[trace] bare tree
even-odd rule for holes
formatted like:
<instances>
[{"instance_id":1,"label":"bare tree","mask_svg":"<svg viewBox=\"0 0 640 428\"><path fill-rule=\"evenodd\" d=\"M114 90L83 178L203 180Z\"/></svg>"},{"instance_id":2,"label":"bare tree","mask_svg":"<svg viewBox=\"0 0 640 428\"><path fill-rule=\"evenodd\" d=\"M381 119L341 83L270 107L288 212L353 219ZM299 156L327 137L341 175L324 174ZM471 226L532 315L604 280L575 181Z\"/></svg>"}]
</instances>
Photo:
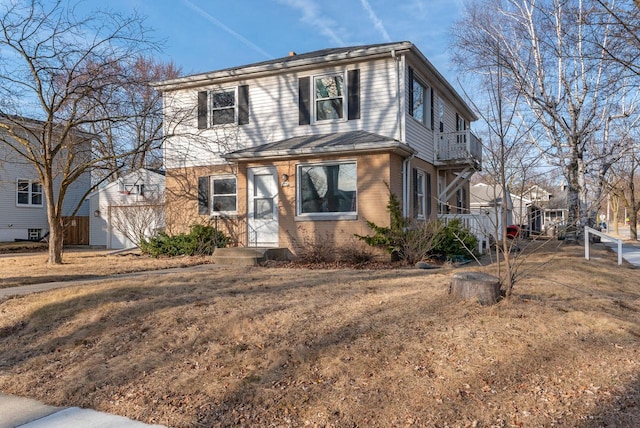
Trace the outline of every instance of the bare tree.
<instances>
[{"instance_id":1,"label":"bare tree","mask_svg":"<svg viewBox=\"0 0 640 428\"><path fill-rule=\"evenodd\" d=\"M616 187L611 188L612 193L617 196L627 209L629 219L630 233L632 239L637 240L638 236L637 229L637 219L640 212L640 154L636 142L630 142L632 148L628 156L616 164L612 170L614 179L617 183Z\"/></svg>"},{"instance_id":2,"label":"bare tree","mask_svg":"<svg viewBox=\"0 0 640 428\"><path fill-rule=\"evenodd\" d=\"M101 114L105 118L91 124L91 132L101 136L93 150L106 161L101 166L101 170L94 173L94 178L108 176L110 181L116 180L119 176L143 167L158 169L163 167L161 148L163 140L162 95L149 84L157 81L178 78L182 71L172 63L159 63L148 57L140 56L124 69L125 64L120 64L122 75L127 75L127 79L112 97L120 99L115 105L105 104L112 108L120 108L119 112L111 111L111 115ZM128 119L121 121L111 120L114 115Z\"/></svg>"},{"instance_id":3,"label":"bare tree","mask_svg":"<svg viewBox=\"0 0 640 428\"><path fill-rule=\"evenodd\" d=\"M605 25L611 25L611 30L607 40L603 39L598 43L608 58L614 62L620 64L629 71L636 75L640 75L640 0L597 0L598 4L603 8L605 12L602 16L599 22Z\"/></svg>"},{"instance_id":4,"label":"bare tree","mask_svg":"<svg viewBox=\"0 0 640 428\"><path fill-rule=\"evenodd\" d=\"M568 190L568 221L573 233L578 223L586 221L588 214L586 176L590 154L587 149L589 141L603 141L599 137L603 128L603 110L609 107L610 95L617 92L620 72L608 59L601 42L606 42L610 27L600 21L598 25L592 25L596 17L602 18L602 10L594 0L476 0L470 4L458 26L456 47L459 57L475 63L481 69L486 58L499 58L504 67L505 85L522 95L523 107L519 113L533 126L539 127L544 134L533 142L548 159L563 170Z\"/></svg>"},{"instance_id":5,"label":"bare tree","mask_svg":"<svg viewBox=\"0 0 640 428\"><path fill-rule=\"evenodd\" d=\"M88 18L79 18L74 8L61 1L47 2L36 0L25 2L12 0L0 6L0 48L4 61L0 65L0 85L3 101L0 112L5 120L3 127L9 136L2 142L34 167L43 189L47 210L49 229L49 263L61 263L63 242L62 209L66 193L76 181L107 161L112 154L95 156L93 143L100 137L85 132L94 124L105 120L123 124L128 118L119 104L125 99L117 96L128 81L127 70L130 64L154 46L148 42L142 19L136 16L126 17L112 12L106 13L95 12ZM34 117L38 122L24 120L25 116Z\"/></svg>"}]
</instances>

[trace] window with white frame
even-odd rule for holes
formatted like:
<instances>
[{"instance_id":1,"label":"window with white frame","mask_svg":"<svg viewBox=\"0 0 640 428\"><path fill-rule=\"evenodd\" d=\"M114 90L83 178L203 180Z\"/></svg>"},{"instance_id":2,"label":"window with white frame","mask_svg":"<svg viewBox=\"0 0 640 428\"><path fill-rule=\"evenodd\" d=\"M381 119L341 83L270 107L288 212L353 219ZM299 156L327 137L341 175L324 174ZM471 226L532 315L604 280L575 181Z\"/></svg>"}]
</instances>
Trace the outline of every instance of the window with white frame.
<instances>
[{"instance_id":1,"label":"window with white frame","mask_svg":"<svg viewBox=\"0 0 640 428\"><path fill-rule=\"evenodd\" d=\"M199 214L205 215L218 214L237 214L237 177L229 175L222 175L220 176L211 176L199 177L198 182L198 208Z\"/></svg>"},{"instance_id":2,"label":"window with white frame","mask_svg":"<svg viewBox=\"0 0 640 428\"><path fill-rule=\"evenodd\" d=\"M297 169L297 184L298 204L297 209L298 215L329 214L356 214L357 208L357 170L355 162L342 162L340 163L330 163L299 165Z\"/></svg>"},{"instance_id":3,"label":"window with white frame","mask_svg":"<svg viewBox=\"0 0 640 428\"><path fill-rule=\"evenodd\" d=\"M210 118L211 126L226 124L233 124L236 120L236 92L234 87L233 89L218 91L210 91Z\"/></svg>"},{"instance_id":4,"label":"window with white frame","mask_svg":"<svg viewBox=\"0 0 640 428\"><path fill-rule=\"evenodd\" d=\"M43 189L41 184L36 181L25 179L17 179L16 200L17 206L22 206L43 207Z\"/></svg>"},{"instance_id":5,"label":"window with white frame","mask_svg":"<svg viewBox=\"0 0 640 428\"><path fill-rule=\"evenodd\" d=\"M341 72L337 74L314 76L314 91L315 117L316 121L343 119L345 116L345 110L346 104L345 95L344 76Z\"/></svg>"},{"instance_id":6,"label":"window with white frame","mask_svg":"<svg viewBox=\"0 0 640 428\"><path fill-rule=\"evenodd\" d=\"M217 126L233 124L244 125L249 123L249 85L241 85L235 87L198 92L198 129L205 129Z\"/></svg>"},{"instance_id":7,"label":"window with white frame","mask_svg":"<svg viewBox=\"0 0 640 428\"><path fill-rule=\"evenodd\" d=\"M416 169L414 177L414 217L418 219L424 219L426 211L426 177L424 172Z\"/></svg>"}]
</instances>

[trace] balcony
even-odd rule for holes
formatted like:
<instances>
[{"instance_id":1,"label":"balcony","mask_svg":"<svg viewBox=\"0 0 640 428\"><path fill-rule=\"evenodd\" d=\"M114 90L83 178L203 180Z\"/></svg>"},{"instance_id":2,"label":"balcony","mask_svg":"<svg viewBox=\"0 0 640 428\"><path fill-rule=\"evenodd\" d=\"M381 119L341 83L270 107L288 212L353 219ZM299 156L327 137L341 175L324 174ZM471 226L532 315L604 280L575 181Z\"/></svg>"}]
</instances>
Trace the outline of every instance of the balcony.
<instances>
[{"instance_id":1,"label":"balcony","mask_svg":"<svg viewBox=\"0 0 640 428\"><path fill-rule=\"evenodd\" d=\"M481 169L482 163L482 141L469 130L463 130L465 131L447 132L439 133L436 155L437 161L444 165L456 166L461 165L473 165L477 170Z\"/></svg>"}]
</instances>

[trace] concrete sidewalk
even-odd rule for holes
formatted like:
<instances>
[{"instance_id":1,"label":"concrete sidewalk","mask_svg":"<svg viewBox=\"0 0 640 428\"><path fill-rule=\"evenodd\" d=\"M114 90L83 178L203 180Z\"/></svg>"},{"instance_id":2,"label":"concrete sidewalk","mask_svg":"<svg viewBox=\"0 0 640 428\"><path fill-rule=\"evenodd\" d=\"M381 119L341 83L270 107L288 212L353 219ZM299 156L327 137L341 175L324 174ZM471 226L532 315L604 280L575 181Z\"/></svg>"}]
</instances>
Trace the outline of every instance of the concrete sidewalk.
<instances>
[{"instance_id":1,"label":"concrete sidewalk","mask_svg":"<svg viewBox=\"0 0 640 428\"><path fill-rule=\"evenodd\" d=\"M614 240L604 239L600 242L610 248L613 252L617 254L618 250L615 239L622 239L622 258L629 263L636 267L640 267L640 241L630 239L630 235L629 226L621 226L616 234L612 229L604 232Z\"/></svg>"},{"instance_id":2,"label":"concrete sidewalk","mask_svg":"<svg viewBox=\"0 0 640 428\"><path fill-rule=\"evenodd\" d=\"M162 427L162 425L149 425L120 416L112 415L93 410L74 407L64 408L45 405L35 400L17 397L0 393L0 428L13 428L17 427L30 428L129 428Z\"/></svg>"}]
</instances>

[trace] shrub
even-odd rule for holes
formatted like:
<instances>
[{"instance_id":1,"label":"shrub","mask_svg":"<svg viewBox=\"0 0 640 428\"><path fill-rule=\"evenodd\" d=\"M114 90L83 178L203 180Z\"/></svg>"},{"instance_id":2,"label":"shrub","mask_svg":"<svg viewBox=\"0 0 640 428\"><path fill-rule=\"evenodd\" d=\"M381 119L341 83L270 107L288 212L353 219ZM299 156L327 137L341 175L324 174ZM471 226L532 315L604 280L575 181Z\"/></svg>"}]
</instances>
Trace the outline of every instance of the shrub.
<instances>
[{"instance_id":1,"label":"shrub","mask_svg":"<svg viewBox=\"0 0 640 428\"><path fill-rule=\"evenodd\" d=\"M230 239L223 233L210 226L202 225L192 225L188 234L181 234L170 236L163 232L148 241L142 240L140 247L142 252L153 257L158 257L162 255L170 256L187 255L191 256L196 255L211 255L216 247L224 247L228 244Z\"/></svg>"},{"instance_id":2,"label":"shrub","mask_svg":"<svg viewBox=\"0 0 640 428\"><path fill-rule=\"evenodd\" d=\"M338 248L338 256L340 260L345 262L350 263L357 265L365 264L374 259L374 255L367 245L360 241L354 241L349 243Z\"/></svg>"},{"instance_id":3,"label":"shrub","mask_svg":"<svg viewBox=\"0 0 640 428\"><path fill-rule=\"evenodd\" d=\"M304 263L326 263L335 261L336 257L336 247L331 237L327 234L324 235L314 234L304 236L297 255L298 260Z\"/></svg>"},{"instance_id":4,"label":"shrub","mask_svg":"<svg viewBox=\"0 0 640 428\"><path fill-rule=\"evenodd\" d=\"M453 260L458 257L462 257L476 254L478 244L477 239L468 228L463 225L458 219L453 219L447 224L441 227L438 231L431 254L449 260Z\"/></svg>"},{"instance_id":5,"label":"shrub","mask_svg":"<svg viewBox=\"0 0 640 428\"><path fill-rule=\"evenodd\" d=\"M384 227L379 226L369 221L365 222L375 233L370 236L354 235L359 239L374 247L382 248L390 254L394 260L401 260L411 264L424 259L430 254L439 226L438 222L419 222L403 217L400 202L396 195L390 192L387 210L390 214L390 227Z\"/></svg>"}]
</instances>

